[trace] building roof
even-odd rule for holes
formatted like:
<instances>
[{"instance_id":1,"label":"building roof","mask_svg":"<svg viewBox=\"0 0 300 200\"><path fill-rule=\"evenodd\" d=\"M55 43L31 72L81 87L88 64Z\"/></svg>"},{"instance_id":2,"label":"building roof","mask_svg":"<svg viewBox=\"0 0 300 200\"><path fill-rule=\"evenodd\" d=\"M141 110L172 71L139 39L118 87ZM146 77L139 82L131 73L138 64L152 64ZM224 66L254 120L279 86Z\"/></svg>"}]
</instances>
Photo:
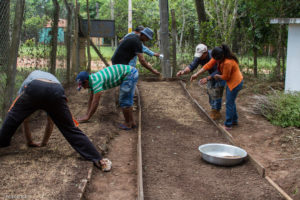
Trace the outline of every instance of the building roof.
<instances>
[{"instance_id":1,"label":"building roof","mask_svg":"<svg viewBox=\"0 0 300 200\"><path fill-rule=\"evenodd\" d=\"M300 24L300 18L274 18L270 20L270 23L273 24Z\"/></svg>"}]
</instances>

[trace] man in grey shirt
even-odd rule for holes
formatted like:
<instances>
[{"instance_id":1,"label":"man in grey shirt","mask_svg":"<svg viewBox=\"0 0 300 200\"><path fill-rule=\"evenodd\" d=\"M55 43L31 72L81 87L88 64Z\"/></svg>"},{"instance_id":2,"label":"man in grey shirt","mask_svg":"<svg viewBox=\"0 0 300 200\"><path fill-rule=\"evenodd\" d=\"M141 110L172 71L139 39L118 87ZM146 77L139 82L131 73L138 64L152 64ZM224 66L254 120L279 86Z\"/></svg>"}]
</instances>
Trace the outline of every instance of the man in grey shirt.
<instances>
[{"instance_id":1,"label":"man in grey shirt","mask_svg":"<svg viewBox=\"0 0 300 200\"><path fill-rule=\"evenodd\" d=\"M44 134L44 136L41 143L39 144L35 143L32 138L29 125L29 117L26 118L23 123L23 132L24 130L26 140L29 147L33 147L46 146L51 135L53 130L53 122L49 116L48 114L47 117L47 122ZM59 80L53 75L49 73L42 71L38 70L34 70L36 71L31 72L28 77L24 80L18 92L18 96L20 96L24 90L33 80L38 79L43 79L47 80L60 84Z\"/></svg>"},{"instance_id":2,"label":"man in grey shirt","mask_svg":"<svg viewBox=\"0 0 300 200\"><path fill-rule=\"evenodd\" d=\"M40 109L46 111L48 115L55 124L72 147L84 158L93 162L95 166L99 168L103 171L110 171L112 162L105 158L103 158L89 139L77 126L68 107L64 89L57 79L50 73L39 71L33 71L24 82L20 90L20 94L12 105L6 117L0 130L0 148L10 146L11 139L20 124L35 111Z\"/></svg>"}]
</instances>

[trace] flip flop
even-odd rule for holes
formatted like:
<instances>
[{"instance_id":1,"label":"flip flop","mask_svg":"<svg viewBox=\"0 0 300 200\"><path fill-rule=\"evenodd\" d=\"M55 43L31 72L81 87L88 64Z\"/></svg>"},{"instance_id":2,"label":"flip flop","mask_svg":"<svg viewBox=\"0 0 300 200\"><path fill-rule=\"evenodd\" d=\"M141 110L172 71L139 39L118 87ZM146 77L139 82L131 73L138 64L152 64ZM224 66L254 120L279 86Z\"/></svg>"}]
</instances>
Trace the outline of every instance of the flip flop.
<instances>
[{"instance_id":1,"label":"flip flop","mask_svg":"<svg viewBox=\"0 0 300 200\"><path fill-rule=\"evenodd\" d=\"M122 130L125 130L128 131L133 129L126 126L123 124L119 124L118 128Z\"/></svg>"}]
</instances>

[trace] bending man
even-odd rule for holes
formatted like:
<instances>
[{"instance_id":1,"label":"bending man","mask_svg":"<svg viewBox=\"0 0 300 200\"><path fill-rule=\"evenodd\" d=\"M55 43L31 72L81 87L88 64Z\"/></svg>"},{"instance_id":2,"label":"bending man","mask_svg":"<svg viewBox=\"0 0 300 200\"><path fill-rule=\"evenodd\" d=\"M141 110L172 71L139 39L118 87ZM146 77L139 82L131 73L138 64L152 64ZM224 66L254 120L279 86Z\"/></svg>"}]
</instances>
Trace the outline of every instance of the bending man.
<instances>
[{"instance_id":1,"label":"bending man","mask_svg":"<svg viewBox=\"0 0 300 200\"><path fill-rule=\"evenodd\" d=\"M24 86L24 90L12 106L5 119L0 132L0 147L4 147L9 146L13 135L20 124L29 116L34 112L39 109L45 110L66 139L75 150L83 157L88 160L93 162L95 166L104 171L110 171L111 167L111 162L107 159L103 159L102 157L88 138L80 129L75 126L71 113L67 105L67 102L63 87L52 74L41 71L34 71L34 78Z\"/></svg>"}]
</instances>

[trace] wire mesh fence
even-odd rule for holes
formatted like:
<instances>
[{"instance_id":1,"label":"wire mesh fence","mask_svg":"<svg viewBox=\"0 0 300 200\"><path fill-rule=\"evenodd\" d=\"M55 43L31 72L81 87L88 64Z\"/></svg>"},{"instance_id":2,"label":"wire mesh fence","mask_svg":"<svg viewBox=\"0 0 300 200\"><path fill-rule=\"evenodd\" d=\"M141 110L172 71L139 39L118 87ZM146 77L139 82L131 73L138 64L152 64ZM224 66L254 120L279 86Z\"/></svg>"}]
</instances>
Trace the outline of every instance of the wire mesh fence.
<instances>
[{"instance_id":1,"label":"wire mesh fence","mask_svg":"<svg viewBox=\"0 0 300 200\"><path fill-rule=\"evenodd\" d=\"M19 20L22 20L22 27L20 31L20 42L18 50L17 60L14 64L16 67L16 71L14 85L14 98L20 86L29 73L35 70L49 71L50 61L50 57L52 49L51 41L52 39L53 14L55 11L51 2L52 1L47 1L47 5L43 5L43 1L34 2L36 1L26 1L24 13ZM13 66L9 66L11 62L11 57L10 52L12 40L14 40L13 35L14 18L17 11L15 6L19 3L19 0L0 0L0 68L0 109L2 118L6 115L7 105L11 103L4 99L8 86L8 74ZM67 26L67 21L65 18L64 8L59 14L58 30L57 41L58 39L56 57L56 68L55 75L63 84L66 79L66 58L65 33ZM1 124L2 119L0 119Z\"/></svg>"}]
</instances>

